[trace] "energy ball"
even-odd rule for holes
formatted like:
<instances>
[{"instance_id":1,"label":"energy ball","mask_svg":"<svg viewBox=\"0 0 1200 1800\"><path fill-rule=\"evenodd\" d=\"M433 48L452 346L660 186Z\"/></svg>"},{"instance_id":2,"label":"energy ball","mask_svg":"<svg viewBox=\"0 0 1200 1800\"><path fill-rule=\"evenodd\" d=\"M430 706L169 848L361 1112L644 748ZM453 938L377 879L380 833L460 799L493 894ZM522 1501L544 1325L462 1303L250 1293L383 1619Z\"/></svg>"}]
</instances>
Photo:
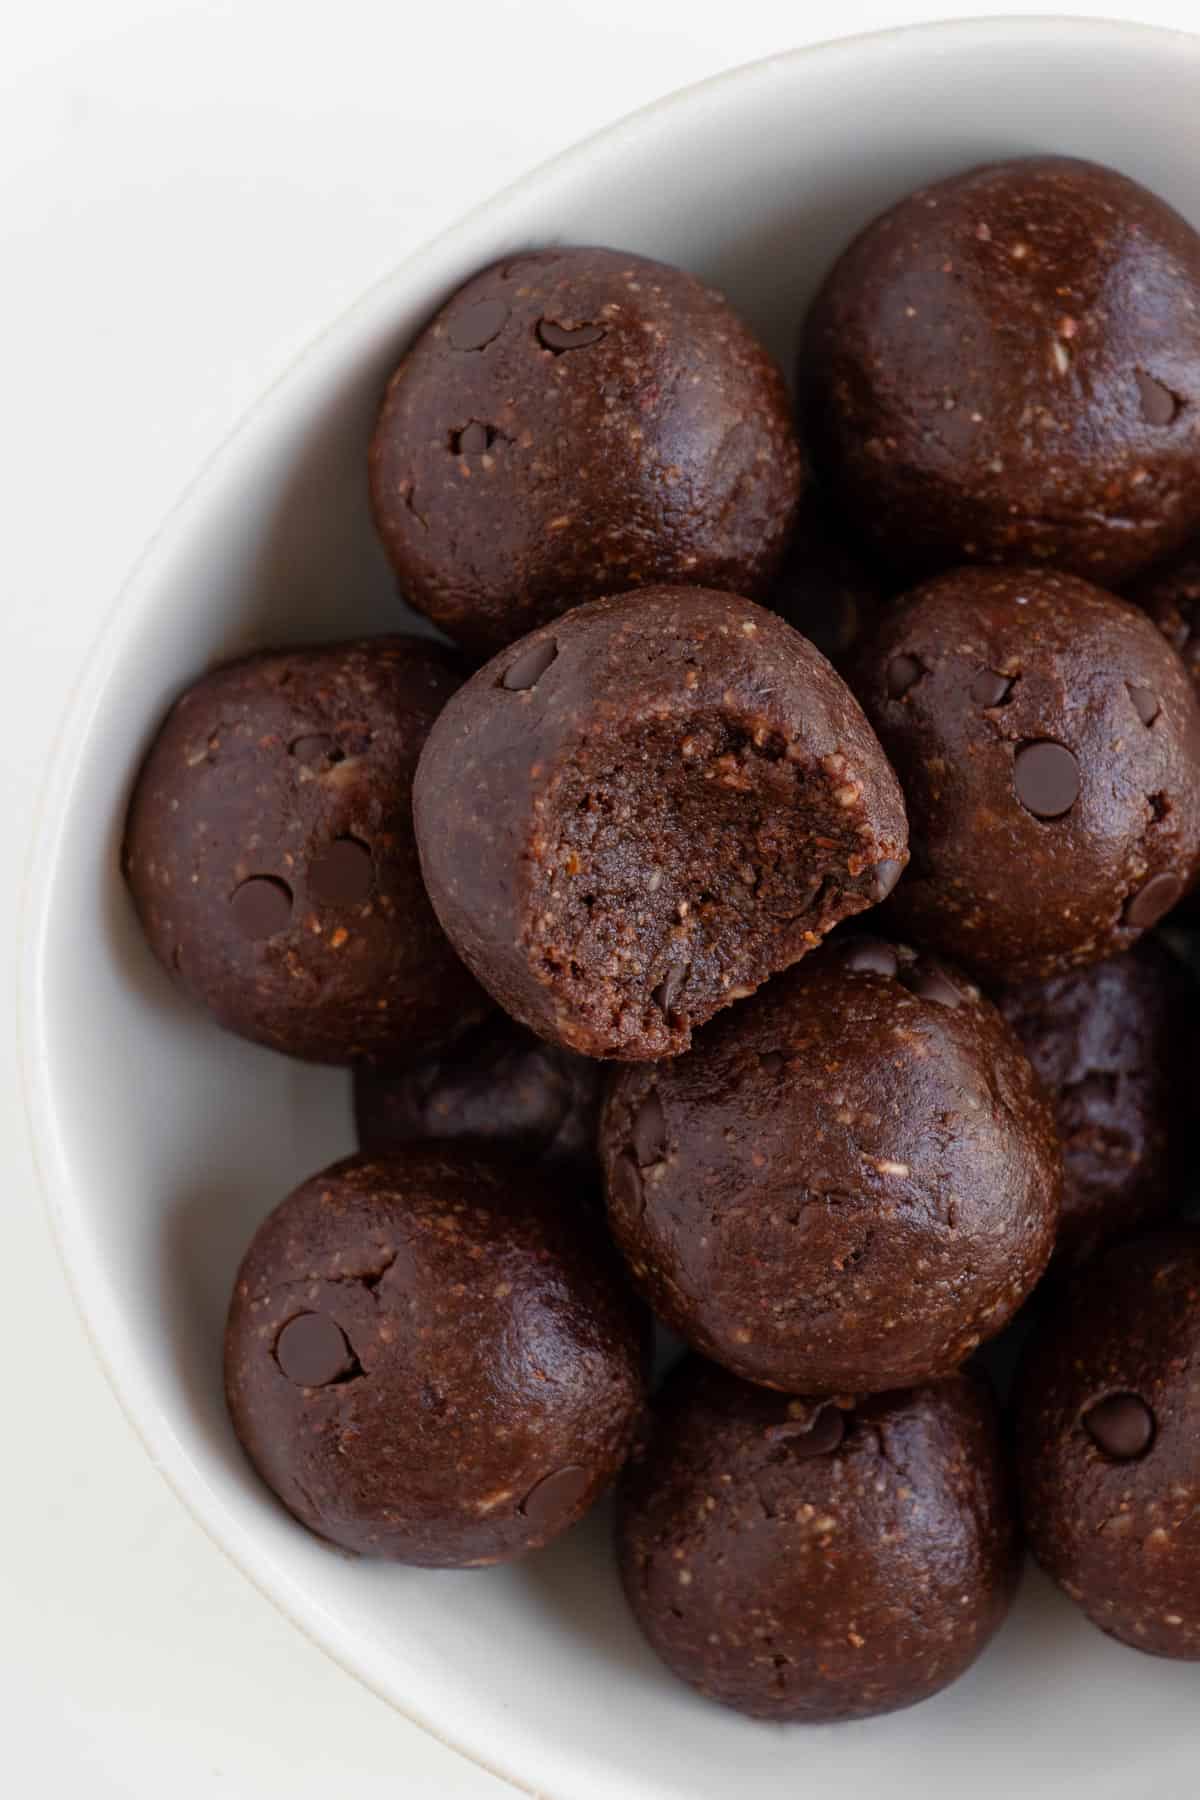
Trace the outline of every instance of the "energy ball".
<instances>
[{"instance_id":1,"label":"energy ball","mask_svg":"<svg viewBox=\"0 0 1200 1800\"><path fill-rule=\"evenodd\" d=\"M1147 937L1131 951L1100 964L1039 983L1026 983L999 996L998 1006L1015 1031L1052 1100L1064 1156L1064 1188L1056 1254L1063 1261L1077 1261L1109 1239L1166 1216L1179 1196L1191 1156L1190 1123L1197 1075L1194 985L1178 959Z\"/></svg>"},{"instance_id":2,"label":"energy ball","mask_svg":"<svg viewBox=\"0 0 1200 1800\"><path fill-rule=\"evenodd\" d=\"M579 602L655 583L680 581L757 596L766 593L785 549L805 477L784 380L777 366L719 293L680 270L620 250L562 247L510 258L483 271L456 293L408 351L390 382L370 450L371 495L377 526L405 596L466 648L488 656Z\"/></svg>"},{"instance_id":3,"label":"energy ball","mask_svg":"<svg viewBox=\"0 0 1200 1800\"><path fill-rule=\"evenodd\" d=\"M1182 659L1194 684L1200 688L1200 542L1194 542L1175 559L1145 576L1128 590L1130 598L1143 607Z\"/></svg>"},{"instance_id":4,"label":"energy ball","mask_svg":"<svg viewBox=\"0 0 1200 1800\"><path fill-rule=\"evenodd\" d=\"M295 1057L331 1063L410 1054L444 1043L489 1011L487 1001L445 940L423 889L412 827L411 785L421 747L436 716L460 682L456 662L447 652L425 641L396 637L256 654L207 674L175 701L138 775L126 823L123 866L137 912L155 955L175 981L232 1031Z\"/></svg>"},{"instance_id":5,"label":"energy ball","mask_svg":"<svg viewBox=\"0 0 1200 1800\"><path fill-rule=\"evenodd\" d=\"M853 696L815 648L777 617L740 598L701 589L658 587L581 606L489 662L457 694L430 734L414 788L414 813L426 885L441 922L464 960L506 1011L552 1042L591 1056L639 1061L685 1050L694 1027L812 949L835 923L887 896L906 861L906 825L899 787Z\"/></svg>"},{"instance_id":6,"label":"energy ball","mask_svg":"<svg viewBox=\"0 0 1200 1800\"><path fill-rule=\"evenodd\" d=\"M1065 1303L1048 1316L1021 1363L1015 1396L1015 1437L1026 1534L1039 1563L1096 1625L1125 1644L1157 1655L1200 1660L1200 1338L1200 1232L1181 1229L1109 1248L1080 1271Z\"/></svg>"},{"instance_id":7,"label":"energy ball","mask_svg":"<svg viewBox=\"0 0 1200 1800\"><path fill-rule=\"evenodd\" d=\"M934 579L895 604L857 655L850 679L904 787L912 839L912 863L891 904L892 928L998 985L1045 978L1126 950L1188 891L1200 863L1200 702L1177 655L1140 609L1071 576L1045 571L963 568Z\"/></svg>"},{"instance_id":8,"label":"energy ball","mask_svg":"<svg viewBox=\"0 0 1200 1800\"><path fill-rule=\"evenodd\" d=\"M611 1229L639 1287L659 1317L700 1352L749 1380L797 1394L872 1393L950 1375L981 1342L1000 1331L1032 1290L1049 1260L1058 1220L1062 1162L1050 1108L1012 1032L978 990L946 966L879 939L848 937L828 945L701 1034L687 1054L655 1067L622 1069L609 1089L600 1136Z\"/></svg>"},{"instance_id":9,"label":"energy ball","mask_svg":"<svg viewBox=\"0 0 1200 1800\"><path fill-rule=\"evenodd\" d=\"M1047 563L1113 586L1183 543L1200 523L1200 236L1163 201L1115 171L1069 158L1034 157L977 168L916 192L866 227L829 274L808 319L801 371L819 461L851 513L901 567L920 574L961 561Z\"/></svg>"},{"instance_id":10,"label":"energy ball","mask_svg":"<svg viewBox=\"0 0 1200 1800\"><path fill-rule=\"evenodd\" d=\"M565 1199L581 1189L590 1193L599 1186L596 1134L605 1072L600 1064L543 1042L504 1015L495 1014L450 1049L409 1065L359 1068L355 1073L354 1099L360 1147L369 1152L383 1152L414 1141L459 1141L508 1155L525 1166L538 1168L558 1183Z\"/></svg>"},{"instance_id":11,"label":"energy ball","mask_svg":"<svg viewBox=\"0 0 1200 1800\"><path fill-rule=\"evenodd\" d=\"M610 1250L585 1216L568 1214L542 1178L458 1145L418 1145L384 1157L349 1157L298 1187L259 1227L237 1276L226 1330L225 1389L235 1430L257 1472L291 1512L312 1531L349 1550L432 1567L470 1567L510 1560L551 1541L585 1514L626 1458L642 1404L642 1325Z\"/></svg>"},{"instance_id":12,"label":"energy ball","mask_svg":"<svg viewBox=\"0 0 1200 1800\"><path fill-rule=\"evenodd\" d=\"M839 669L861 636L875 624L884 604L883 585L876 570L851 545L848 529L823 498L808 490L785 562L766 604L811 641Z\"/></svg>"},{"instance_id":13,"label":"energy ball","mask_svg":"<svg viewBox=\"0 0 1200 1800\"><path fill-rule=\"evenodd\" d=\"M759 1719L817 1724L886 1713L928 1698L967 1671L1003 1620L1016 1587L1018 1551L1010 1489L989 1392L966 1375L902 1392L830 1404L772 1396L693 1358L669 1379L655 1409L657 1427L647 1454L629 1465L621 1483L618 1534L620 1567L627 1599L646 1638L671 1671L706 1696Z\"/></svg>"}]
</instances>

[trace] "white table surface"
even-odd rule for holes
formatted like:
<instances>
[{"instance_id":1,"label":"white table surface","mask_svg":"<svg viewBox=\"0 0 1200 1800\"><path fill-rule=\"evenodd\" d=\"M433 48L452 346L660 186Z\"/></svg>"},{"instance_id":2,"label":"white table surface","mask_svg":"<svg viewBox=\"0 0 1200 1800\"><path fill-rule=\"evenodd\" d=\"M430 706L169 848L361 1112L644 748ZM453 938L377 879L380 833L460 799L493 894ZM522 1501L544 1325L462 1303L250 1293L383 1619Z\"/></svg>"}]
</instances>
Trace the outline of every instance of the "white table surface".
<instances>
[{"instance_id":1,"label":"white table surface","mask_svg":"<svg viewBox=\"0 0 1200 1800\"><path fill-rule=\"evenodd\" d=\"M39 785L60 714L97 628L138 551L197 467L309 338L404 253L481 196L566 143L660 93L781 47L924 17L912 0L721 0L323 0L43 0L6 9L0 36L0 548L7 571L0 603L0 766L8 857L0 904L9 1018L23 874ZM5 1790L21 1800L71 1794L101 1800L378 1796L487 1800L513 1791L443 1748L370 1695L297 1634L207 1540L153 1471L94 1363L59 1270L32 1169L11 1028L0 1041L0 1122L6 1226L0 1316L4 1448L0 1453L0 1695ZM1191 2L1020 6L934 0L933 13L1061 12L1188 24Z\"/></svg>"}]
</instances>

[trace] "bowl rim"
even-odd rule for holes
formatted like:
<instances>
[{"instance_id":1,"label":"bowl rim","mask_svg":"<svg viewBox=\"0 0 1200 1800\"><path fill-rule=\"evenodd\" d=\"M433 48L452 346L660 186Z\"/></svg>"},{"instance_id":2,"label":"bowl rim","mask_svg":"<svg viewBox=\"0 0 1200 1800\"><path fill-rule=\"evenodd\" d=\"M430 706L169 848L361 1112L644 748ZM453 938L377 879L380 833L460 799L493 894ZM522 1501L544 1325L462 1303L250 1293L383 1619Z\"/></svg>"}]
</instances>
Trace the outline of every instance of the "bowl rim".
<instances>
[{"instance_id":1,"label":"bowl rim","mask_svg":"<svg viewBox=\"0 0 1200 1800\"><path fill-rule=\"evenodd\" d=\"M434 262L472 235L481 220L520 206L528 194L563 182L599 156L617 156L668 116L684 113L704 98L769 80L781 67L815 59L830 63L919 42L1004 42L1048 40L1066 32L1108 42L1115 53L1123 45L1151 45L1189 55L1200 65L1200 34L1181 28L1087 15L1048 13L934 20L834 37L744 62L646 102L533 166L417 245L321 327L286 363L204 459L138 555L108 606L82 657L50 742L28 838L19 908L16 1038L17 1068L35 1174L49 1217L57 1256L88 1343L128 1423L156 1469L203 1533L308 1641L402 1716L485 1773L535 1800L560 1800L541 1786L535 1789L515 1770L490 1762L460 1736L443 1728L417 1700L402 1699L356 1655L338 1642L337 1630L316 1604L288 1591L277 1570L259 1568L252 1536L202 1483L169 1418L140 1391L138 1373L105 1338L97 1297L71 1208L75 1188L68 1173L49 1072L48 1027L43 1005L49 896L60 859L67 802L78 774L78 750L87 739L116 665L145 615L183 527L199 511L235 449L247 444L278 393L324 350Z\"/></svg>"}]
</instances>

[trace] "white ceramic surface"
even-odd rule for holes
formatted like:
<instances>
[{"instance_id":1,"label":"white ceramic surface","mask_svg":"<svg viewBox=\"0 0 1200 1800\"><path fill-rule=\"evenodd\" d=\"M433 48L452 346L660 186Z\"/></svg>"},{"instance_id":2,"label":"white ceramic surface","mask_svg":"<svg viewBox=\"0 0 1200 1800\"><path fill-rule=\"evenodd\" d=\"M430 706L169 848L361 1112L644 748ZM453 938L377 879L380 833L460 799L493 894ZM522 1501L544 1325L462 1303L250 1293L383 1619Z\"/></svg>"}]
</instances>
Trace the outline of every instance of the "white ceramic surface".
<instances>
[{"instance_id":1,"label":"white ceramic surface","mask_svg":"<svg viewBox=\"0 0 1200 1800\"><path fill-rule=\"evenodd\" d=\"M205 1527L301 1627L405 1712L531 1792L571 1800L773 1800L786 1794L1009 1797L1019 1790L1126 1800L1192 1794L1197 1670L1137 1657L1096 1635L1036 1577L1027 1578L1014 1618L966 1680L922 1709L843 1729L765 1729L703 1704L661 1671L628 1621L612 1575L603 1516L524 1568L446 1575L357 1563L320 1546L278 1510L244 1465L222 1411L219 1337L229 1280L252 1225L296 1180L351 1145L346 1077L300 1067L219 1034L171 992L140 941L117 874L117 845L128 780L168 697L209 661L251 644L394 624L392 587L371 537L364 498L363 451L376 396L399 348L445 294L487 259L549 239L612 242L686 264L722 285L783 358L813 283L857 225L917 182L988 157L1043 149L1100 157L1150 184L1200 223L1200 39L1115 25L1015 19L887 34L775 58L688 91L624 122L520 183L408 262L331 329L270 393L165 525L121 599L64 727L30 887L22 1011L24 1061L42 1168L63 1255L99 1354L153 1458Z\"/></svg>"}]
</instances>

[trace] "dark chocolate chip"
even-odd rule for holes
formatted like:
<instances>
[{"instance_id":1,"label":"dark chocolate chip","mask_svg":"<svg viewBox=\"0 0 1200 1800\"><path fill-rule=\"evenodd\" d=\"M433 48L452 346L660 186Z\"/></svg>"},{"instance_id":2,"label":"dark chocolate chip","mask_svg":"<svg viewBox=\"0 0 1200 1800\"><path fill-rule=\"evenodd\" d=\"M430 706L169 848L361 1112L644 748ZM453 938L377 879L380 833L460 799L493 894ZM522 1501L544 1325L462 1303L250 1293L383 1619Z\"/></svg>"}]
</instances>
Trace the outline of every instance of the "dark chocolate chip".
<instances>
[{"instance_id":1,"label":"dark chocolate chip","mask_svg":"<svg viewBox=\"0 0 1200 1800\"><path fill-rule=\"evenodd\" d=\"M359 905L369 898L374 882L374 866L371 852L367 845L354 837L343 837L334 841L312 858L308 866L307 884L310 897L321 904L342 906Z\"/></svg>"},{"instance_id":2,"label":"dark chocolate chip","mask_svg":"<svg viewBox=\"0 0 1200 1800\"><path fill-rule=\"evenodd\" d=\"M1171 424L1180 409L1180 402L1172 391L1142 370L1136 370L1135 374L1143 416L1148 423L1156 427Z\"/></svg>"},{"instance_id":3,"label":"dark chocolate chip","mask_svg":"<svg viewBox=\"0 0 1200 1800\"><path fill-rule=\"evenodd\" d=\"M935 965L922 968L918 966L907 973L905 984L916 997L955 1009L963 1003L963 996L942 969Z\"/></svg>"},{"instance_id":4,"label":"dark chocolate chip","mask_svg":"<svg viewBox=\"0 0 1200 1800\"><path fill-rule=\"evenodd\" d=\"M1131 1460L1140 1456L1147 1450L1156 1431L1153 1412L1138 1396L1128 1393L1119 1393L1108 1396L1091 1407L1083 1416L1083 1425L1099 1449L1114 1460Z\"/></svg>"},{"instance_id":5,"label":"dark chocolate chip","mask_svg":"<svg viewBox=\"0 0 1200 1800\"><path fill-rule=\"evenodd\" d=\"M458 454L464 455L481 453L489 447L489 434L486 426L476 421L471 422L454 435L454 446Z\"/></svg>"},{"instance_id":6,"label":"dark chocolate chip","mask_svg":"<svg viewBox=\"0 0 1200 1800\"><path fill-rule=\"evenodd\" d=\"M760 1068L766 1073L772 1075L779 1073L784 1066L785 1058L780 1051L775 1050L763 1054L760 1058Z\"/></svg>"},{"instance_id":7,"label":"dark chocolate chip","mask_svg":"<svg viewBox=\"0 0 1200 1800\"><path fill-rule=\"evenodd\" d=\"M319 763L329 757L336 747L333 738L326 734L316 733L295 738L289 747L290 754L303 764L308 765Z\"/></svg>"},{"instance_id":8,"label":"dark chocolate chip","mask_svg":"<svg viewBox=\"0 0 1200 1800\"><path fill-rule=\"evenodd\" d=\"M845 1436L845 1421L841 1409L831 1405L822 1406L808 1425L799 1419L768 1428L767 1437L776 1440L786 1440L790 1457L806 1459L831 1454L839 1448Z\"/></svg>"},{"instance_id":9,"label":"dark chocolate chip","mask_svg":"<svg viewBox=\"0 0 1200 1800\"><path fill-rule=\"evenodd\" d=\"M667 1149L666 1123L661 1100L656 1088L651 1088L639 1106L633 1121L631 1135L636 1160L641 1168L661 1161L665 1157Z\"/></svg>"},{"instance_id":10,"label":"dark chocolate chip","mask_svg":"<svg viewBox=\"0 0 1200 1800\"><path fill-rule=\"evenodd\" d=\"M1015 678L1005 676L993 670L985 669L976 676L970 688L970 697L974 703L984 708L995 707L1003 704L1010 697Z\"/></svg>"},{"instance_id":11,"label":"dark chocolate chip","mask_svg":"<svg viewBox=\"0 0 1200 1800\"><path fill-rule=\"evenodd\" d=\"M668 1018L673 1013L690 969L690 964L676 964L671 967L663 980L654 990L652 998Z\"/></svg>"},{"instance_id":12,"label":"dark chocolate chip","mask_svg":"<svg viewBox=\"0 0 1200 1800\"><path fill-rule=\"evenodd\" d=\"M1150 727L1159 715L1161 708L1158 698L1152 690L1140 685L1127 684L1129 696L1143 724Z\"/></svg>"},{"instance_id":13,"label":"dark chocolate chip","mask_svg":"<svg viewBox=\"0 0 1200 1800\"><path fill-rule=\"evenodd\" d=\"M895 977L898 969L898 959L894 948L885 941L869 937L864 937L847 943L845 958L845 968L857 972L868 972L887 977Z\"/></svg>"},{"instance_id":14,"label":"dark chocolate chip","mask_svg":"<svg viewBox=\"0 0 1200 1800\"><path fill-rule=\"evenodd\" d=\"M462 351L481 350L499 334L509 317L509 306L498 300L484 300L466 308L449 321L447 328L448 339L453 348Z\"/></svg>"},{"instance_id":15,"label":"dark chocolate chip","mask_svg":"<svg viewBox=\"0 0 1200 1800\"><path fill-rule=\"evenodd\" d=\"M529 647L507 668L501 678L500 686L510 691L524 691L534 688L541 677L554 661L557 655L557 645L554 639L545 639Z\"/></svg>"},{"instance_id":16,"label":"dark chocolate chip","mask_svg":"<svg viewBox=\"0 0 1200 1800\"><path fill-rule=\"evenodd\" d=\"M1170 873L1161 873L1150 878L1126 903L1124 911L1124 922L1136 929L1148 929L1158 922L1182 896L1185 886L1180 878Z\"/></svg>"},{"instance_id":17,"label":"dark chocolate chip","mask_svg":"<svg viewBox=\"0 0 1200 1800\"><path fill-rule=\"evenodd\" d=\"M283 881L273 876L255 876L241 883L231 895L230 906L234 921L241 932L247 937L255 940L266 939L286 929L290 922L293 896L290 887Z\"/></svg>"},{"instance_id":18,"label":"dark chocolate chip","mask_svg":"<svg viewBox=\"0 0 1200 1800\"><path fill-rule=\"evenodd\" d=\"M574 1511L592 1483L592 1474L581 1465L567 1465L547 1475L538 1482L520 1504L520 1513L536 1525L556 1524Z\"/></svg>"},{"instance_id":19,"label":"dark chocolate chip","mask_svg":"<svg viewBox=\"0 0 1200 1800\"><path fill-rule=\"evenodd\" d=\"M592 345L602 340L606 334L604 327L586 323L574 328L566 328L553 321L542 319L537 326L537 335L541 345L556 354Z\"/></svg>"},{"instance_id":20,"label":"dark chocolate chip","mask_svg":"<svg viewBox=\"0 0 1200 1800\"><path fill-rule=\"evenodd\" d=\"M1021 745L1015 754L1013 775L1014 787L1019 801L1033 816L1043 819L1054 819L1062 816L1070 810L1079 794L1080 782L1079 766L1073 753L1064 746L1049 740L1036 740Z\"/></svg>"},{"instance_id":21,"label":"dark chocolate chip","mask_svg":"<svg viewBox=\"0 0 1200 1800\"><path fill-rule=\"evenodd\" d=\"M886 676L888 693L893 698L901 698L914 686L924 672L922 666L916 657L908 654L900 654L893 658L888 666Z\"/></svg>"},{"instance_id":22,"label":"dark chocolate chip","mask_svg":"<svg viewBox=\"0 0 1200 1800\"><path fill-rule=\"evenodd\" d=\"M335 1321L323 1314L310 1312L297 1315L285 1325L276 1340L275 1358L284 1375L295 1384L306 1387L325 1386L356 1370L357 1361L343 1333Z\"/></svg>"},{"instance_id":23,"label":"dark chocolate chip","mask_svg":"<svg viewBox=\"0 0 1200 1800\"><path fill-rule=\"evenodd\" d=\"M899 860L889 858L881 860L875 867L872 893L876 903L884 901L895 887L903 870L903 865Z\"/></svg>"}]
</instances>

